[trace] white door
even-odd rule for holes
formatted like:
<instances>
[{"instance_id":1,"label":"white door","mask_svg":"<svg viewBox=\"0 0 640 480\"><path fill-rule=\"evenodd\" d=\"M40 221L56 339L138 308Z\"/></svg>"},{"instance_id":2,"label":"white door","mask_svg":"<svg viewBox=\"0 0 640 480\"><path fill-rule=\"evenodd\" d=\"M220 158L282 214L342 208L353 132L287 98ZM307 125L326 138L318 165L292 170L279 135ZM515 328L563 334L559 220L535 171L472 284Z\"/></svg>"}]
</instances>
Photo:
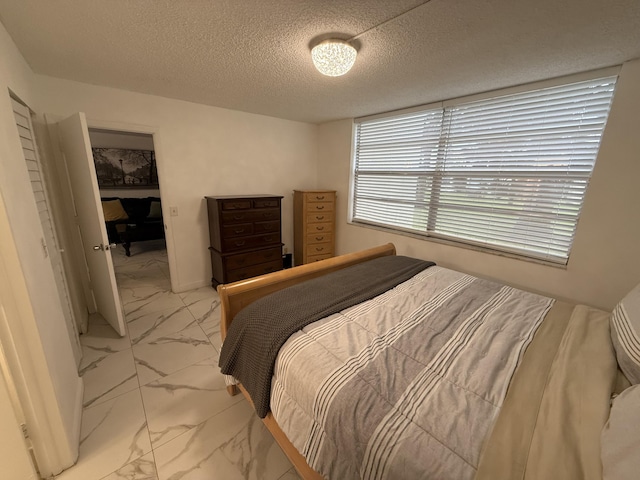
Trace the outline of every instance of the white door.
<instances>
[{"instance_id":1,"label":"white door","mask_svg":"<svg viewBox=\"0 0 640 480\"><path fill-rule=\"evenodd\" d=\"M84 113L78 113L58 123L60 139L60 146L66 162L72 193L77 223L80 231L89 272L91 287L95 300L97 310L121 336L125 336L125 328L121 302L119 297L106 229L90 142L86 119Z\"/></svg>"},{"instance_id":2,"label":"white door","mask_svg":"<svg viewBox=\"0 0 640 480\"><path fill-rule=\"evenodd\" d=\"M30 110L24 105L12 98L13 111L21 142L24 157L30 177L31 185L38 210L44 235L43 247L45 256L49 258L55 277L57 290L59 295L77 367L80 363L82 354L76 323L69 299L69 293L58 240L52 219L50 205L50 198L43 173L33 128Z\"/></svg>"}]
</instances>

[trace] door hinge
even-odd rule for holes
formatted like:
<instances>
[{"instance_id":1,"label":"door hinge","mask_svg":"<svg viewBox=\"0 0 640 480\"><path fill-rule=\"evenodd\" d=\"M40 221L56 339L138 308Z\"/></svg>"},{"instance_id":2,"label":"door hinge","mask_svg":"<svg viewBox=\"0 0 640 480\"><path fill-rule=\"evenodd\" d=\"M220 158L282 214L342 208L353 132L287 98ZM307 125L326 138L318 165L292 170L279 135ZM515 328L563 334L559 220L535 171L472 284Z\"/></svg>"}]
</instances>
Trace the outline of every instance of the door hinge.
<instances>
[{"instance_id":1,"label":"door hinge","mask_svg":"<svg viewBox=\"0 0 640 480\"><path fill-rule=\"evenodd\" d=\"M28 426L24 423L20 424L20 425L23 435L25 439L29 439L30 438L29 435L27 427Z\"/></svg>"}]
</instances>

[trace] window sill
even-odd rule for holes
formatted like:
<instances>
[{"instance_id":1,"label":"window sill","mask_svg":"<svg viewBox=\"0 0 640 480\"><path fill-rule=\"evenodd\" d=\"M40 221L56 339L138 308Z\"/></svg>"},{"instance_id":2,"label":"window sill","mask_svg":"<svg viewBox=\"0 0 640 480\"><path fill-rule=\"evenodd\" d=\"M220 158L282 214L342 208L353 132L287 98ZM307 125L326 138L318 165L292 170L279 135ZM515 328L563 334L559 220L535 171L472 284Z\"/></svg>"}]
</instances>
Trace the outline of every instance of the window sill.
<instances>
[{"instance_id":1,"label":"window sill","mask_svg":"<svg viewBox=\"0 0 640 480\"><path fill-rule=\"evenodd\" d=\"M348 221L347 224L357 227L367 228L384 232L416 239L474 251L531 263L557 268L563 270L567 270L567 265L519 254L496 250L491 248L463 242L410 232L410 231L401 230L383 226L354 221Z\"/></svg>"}]
</instances>

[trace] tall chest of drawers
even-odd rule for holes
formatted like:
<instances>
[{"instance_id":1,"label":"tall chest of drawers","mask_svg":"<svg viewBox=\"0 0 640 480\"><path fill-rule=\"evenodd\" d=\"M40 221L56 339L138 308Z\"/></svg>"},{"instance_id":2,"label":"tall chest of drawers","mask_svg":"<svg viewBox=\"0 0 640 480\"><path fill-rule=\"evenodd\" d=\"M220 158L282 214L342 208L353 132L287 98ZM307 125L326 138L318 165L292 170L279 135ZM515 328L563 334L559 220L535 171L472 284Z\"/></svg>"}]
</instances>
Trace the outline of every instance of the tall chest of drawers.
<instances>
[{"instance_id":1,"label":"tall chest of drawers","mask_svg":"<svg viewBox=\"0 0 640 480\"><path fill-rule=\"evenodd\" d=\"M336 192L332 190L308 190L302 191L294 190L294 257L296 266L332 257L335 253L335 214Z\"/></svg>"},{"instance_id":2,"label":"tall chest of drawers","mask_svg":"<svg viewBox=\"0 0 640 480\"><path fill-rule=\"evenodd\" d=\"M281 234L281 196L265 195L254 195L252 196L234 196L206 197L208 213L212 272L212 284L214 288L219 284L233 282L283 269Z\"/></svg>"}]
</instances>

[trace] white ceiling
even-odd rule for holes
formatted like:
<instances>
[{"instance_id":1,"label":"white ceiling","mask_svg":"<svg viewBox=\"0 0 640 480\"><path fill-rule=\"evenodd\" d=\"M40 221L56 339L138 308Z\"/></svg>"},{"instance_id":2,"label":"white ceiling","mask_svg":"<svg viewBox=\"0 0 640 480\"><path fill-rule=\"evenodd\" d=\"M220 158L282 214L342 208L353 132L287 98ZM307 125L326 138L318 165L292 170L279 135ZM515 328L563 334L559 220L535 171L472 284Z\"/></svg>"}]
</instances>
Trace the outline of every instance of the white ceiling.
<instances>
[{"instance_id":1,"label":"white ceiling","mask_svg":"<svg viewBox=\"0 0 640 480\"><path fill-rule=\"evenodd\" d=\"M640 56L640 0L433 0L377 28L372 28L424 2L417 0L0 0L0 19L35 73L288 119L318 123L336 119L361 116L617 64ZM339 33L345 39L360 34L358 61L345 77L324 77L315 70L310 59L309 43L329 33Z\"/></svg>"}]
</instances>

